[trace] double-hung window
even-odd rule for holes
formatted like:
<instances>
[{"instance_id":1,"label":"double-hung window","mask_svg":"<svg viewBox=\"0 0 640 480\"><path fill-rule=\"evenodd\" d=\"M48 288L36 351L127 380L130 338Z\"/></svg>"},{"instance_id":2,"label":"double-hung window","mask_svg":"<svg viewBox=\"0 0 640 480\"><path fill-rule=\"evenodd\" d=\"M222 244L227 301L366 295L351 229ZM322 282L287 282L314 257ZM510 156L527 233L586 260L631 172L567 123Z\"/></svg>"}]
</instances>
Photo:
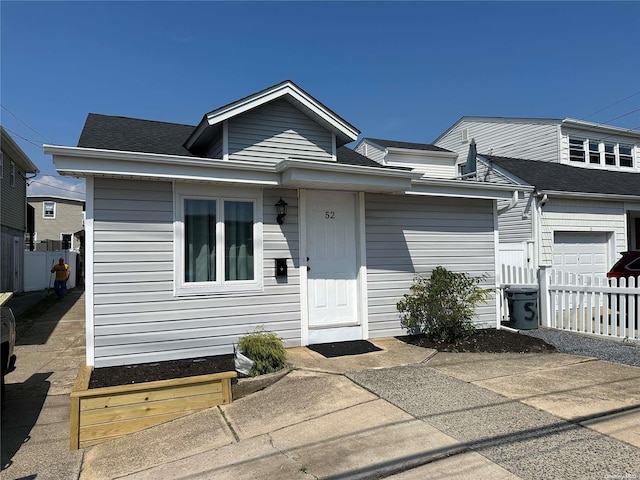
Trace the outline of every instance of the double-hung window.
<instances>
[{"instance_id":1,"label":"double-hung window","mask_svg":"<svg viewBox=\"0 0 640 480\"><path fill-rule=\"evenodd\" d=\"M605 165L616 166L615 148L614 144L606 143L604 144L605 160Z\"/></svg>"},{"instance_id":2,"label":"double-hung window","mask_svg":"<svg viewBox=\"0 0 640 480\"><path fill-rule=\"evenodd\" d=\"M600 164L600 160L599 143L595 141L591 140L589 142L589 163L594 164Z\"/></svg>"},{"instance_id":3,"label":"double-hung window","mask_svg":"<svg viewBox=\"0 0 640 480\"><path fill-rule=\"evenodd\" d=\"M620 144L619 147L619 161L621 167L633 167L632 146Z\"/></svg>"},{"instance_id":4,"label":"double-hung window","mask_svg":"<svg viewBox=\"0 0 640 480\"><path fill-rule=\"evenodd\" d=\"M56 215L56 203L52 201L47 201L43 202L43 218L55 219Z\"/></svg>"},{"instance_id":5,"label":"double-hung window","mask_svg":"<svg viewBox=\"0 0 640 480\"><path fill-rule=\"evenodd\" d=\"M569 137L569 149L570 161L579 162L585 162L584 140L577 138L573 137Z\"/></svg>"},{"instance_id":6,"label":"double-hung window","mask_svg":"<svg viewBox=\"0 0 640 480\"><path fill-rule=\"evenodd\" d=\"M183 187L176 197L175 271L176 295L204 294L245 291L258 291L262 289L262 272L261 193L254 189L228 191L210 188L205 196L202 190Z\"/></svg>"}]
</instances>

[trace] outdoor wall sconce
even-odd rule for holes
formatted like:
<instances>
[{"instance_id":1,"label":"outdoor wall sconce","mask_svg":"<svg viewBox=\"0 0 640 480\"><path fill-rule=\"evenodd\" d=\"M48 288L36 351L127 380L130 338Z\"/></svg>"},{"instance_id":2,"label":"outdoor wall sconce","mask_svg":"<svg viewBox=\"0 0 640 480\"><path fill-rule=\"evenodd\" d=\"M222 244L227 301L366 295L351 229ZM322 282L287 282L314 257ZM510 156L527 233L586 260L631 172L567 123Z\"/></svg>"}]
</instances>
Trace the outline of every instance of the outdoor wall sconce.
<instances>
[{"instance_id":1,"label":"outdoor wall sconce","mask_svg":"<svg viewBox=\"0 0 640 480\"><path fill-rule=\"evenodd\" d=\"M287 208L288 204L281 198L280 199L275 205L275 206L277 210L277 223L281 225L282 225L284 221L284 217L286 216L287 212Z\"/></svg>"}]
</instances>

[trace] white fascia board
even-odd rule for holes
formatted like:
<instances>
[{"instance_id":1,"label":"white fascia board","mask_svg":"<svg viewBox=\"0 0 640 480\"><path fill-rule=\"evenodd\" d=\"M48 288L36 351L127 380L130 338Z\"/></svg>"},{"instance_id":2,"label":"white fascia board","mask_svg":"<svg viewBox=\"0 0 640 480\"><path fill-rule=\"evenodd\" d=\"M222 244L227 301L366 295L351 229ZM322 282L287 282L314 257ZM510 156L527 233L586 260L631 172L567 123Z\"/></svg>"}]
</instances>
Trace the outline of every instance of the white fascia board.
<instances>
[{"instance_id":1,"label":"white fascia board","mask_svg":"<svg viewBox=\"0 0 640 480\"><path fill-rule=\"evenodd\" d=\"M390 177L366 175L361 172L347 172L339 173L328 171L318 170L314 170L292 167L282 172L281 177L281 186L295 188L315 188L337 190L385 193L400 193L410 188L411 180L405 177Z\"/></svg>"},{"instance_id":2,"label":"white fascia board","mask_svg":"<svg viewBox=\"0 0 640 480\"><path fill-rule=\"evenodd\" d=\"M83 177L94 176L134 177L165 180L170 179L178 179L196 181L269 185L278 185L278 176L272 163L260 162L225 161L218 159L208 159L133 152L127 152L45 145L44 152L52 155L56 169L60 174Z\"/></svg>"},{"instance_id":3,"label":"white fascia board","mask_svg":"<svg viewBox=\"0 0 640 480\"><path fill-rule=\"evenodd\" d=\"M392 177L414 179L419 179L423 174L401 169L385 168L364 166L330 162L322 162L310 160L296 159L289 159L279 162L276 166L276 171L282 172L290 168L294 168L310 170L319 170L337 173L353 173L371 176Z\"/></svg>"},{"instance_id":4,"label":"white fascia board","mask_svg":"<svg viewBox=\"0 0 640 480\"><path fill-rule=\"evenodd\" d=\"M629 129L608 125L600 124L579 120L569 118L565 118L562 122L562 127L567 127L594 132L603 132L632 137L636 139L640 139L640 131L633 129Z\"/></svg>"},{"instance_id":5,"label":"white fascia board","mask_svg":"<svg viewBox=\"0 0 640 480\"><path fill-rule=\"evenodd\" d=\"M394 147L387 147L386 150L388 154L405 155L417 156L430 157L436 157L453 159L457 159L459 154L456 152L446 152L429 150L419 149L413 149Z\"/></svg>"},{"instance_id":6,"label":"white fascia board","mask_svg":"<svg viewBox=\"0 0 640 480\"><path fill-rule=\"evenodd\" d=\"M504 185L468 180L448 180L423 179L412 182L411 190L404 192L408 195L418 195L439 196L460 197L469 198L490 199L494 200L503 199L509 200L513 198L514 191L533 191L533 187L527 186Z\"/></svg>"},{"instance_id":7,"label":"white fascia board","mask_svg":"<svg viewBox=\"0 0 640 480\"><path fill-rule=\"evenodd\" d=\"M571 192L547 190L538 190L537 194L541 196L546 195L549 197L557 197L574 198L601 201L621 201L640 202L640 196L596 193L582 192Z\"/></svg>"},{"instance_id":8,"label":"white fascia board","mask_svg":"<svg viewBox=\"0 0 640 480\"><path fill-rule=\"evenodd\" d=\"M345 136L353 141L357 140L359 131L349 125L337 116L320 105L315 101L289 83L285 83L265 92L248 98L240 103L234 103L227 108L207 115L207 120L210 125L214 125L267 103L287 95L291 96L295 101L331 125Z\"/></svg>"}]
</instances>

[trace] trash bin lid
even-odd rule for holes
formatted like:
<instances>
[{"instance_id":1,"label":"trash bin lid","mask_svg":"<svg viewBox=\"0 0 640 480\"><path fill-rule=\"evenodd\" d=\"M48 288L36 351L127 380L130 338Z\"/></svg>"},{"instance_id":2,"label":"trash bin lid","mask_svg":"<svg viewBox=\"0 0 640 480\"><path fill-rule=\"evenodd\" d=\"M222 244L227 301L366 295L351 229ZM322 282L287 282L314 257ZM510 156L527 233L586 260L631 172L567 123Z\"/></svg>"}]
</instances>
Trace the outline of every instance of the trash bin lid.
<instances>
[{"instance_id":1,"label":"trash bin lid","mask_svg":"<svg viewBox=\"0 0 640 480\"><path fill-rule=\"evenodd\" d=\"M515 287L507 286L506 288L505 286L505 291L509 293L537 293L539 287L535 286L531 286L523 287L525 286Z\"/></svg>"}]
</instances>

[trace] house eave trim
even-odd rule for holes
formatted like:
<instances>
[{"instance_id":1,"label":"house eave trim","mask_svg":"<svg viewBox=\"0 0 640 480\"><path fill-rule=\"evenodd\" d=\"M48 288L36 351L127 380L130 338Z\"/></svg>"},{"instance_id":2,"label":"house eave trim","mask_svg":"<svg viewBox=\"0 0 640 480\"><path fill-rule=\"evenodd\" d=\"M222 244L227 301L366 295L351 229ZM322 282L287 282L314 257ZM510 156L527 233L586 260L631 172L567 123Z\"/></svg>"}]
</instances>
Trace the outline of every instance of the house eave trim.
<instances>
[{"instance_id":1,"label":"house eave trim","mask_svg":"<svg viewBox=\"0 0 640 480\"><path fill-rule=\"evenodd\" d=\"M592 200L607 201L621 201L640 202L640 196L634 195L609 194L582 192L571 192L547 190L537 190L537 194L541 196L546 195L549 197L559 197L576 198Z\"/></svg>"},{"instance_id":2,"label":"house eave trim","mask_svg":"<svg viewBox=\"0 0 640 480\"><path fill-rule=\"evenodd\" d=\"M387 147L386 150L388 154L403 155L419 156L430 157L436 157L454 159L458 159L458 153L454 152L446 152L431 150L417 149L413 149L393 147Z\"/></svg>"},{"instance_id":3,"label":"house eave trim","mask_svg":"<svg viewBox=\"0 0 640 480\"><path fill-rule=\"evenodd\" d=\"M533 191L533 187L526 186L506 185L502 185L478 182L467 180L448 180L423 179L412 182L411 190L404 192L408 195L418 195L441 196L460 197L497 200L501 199L511 200L515 192L528 191Z\"/></svg>"}]
</instances>

